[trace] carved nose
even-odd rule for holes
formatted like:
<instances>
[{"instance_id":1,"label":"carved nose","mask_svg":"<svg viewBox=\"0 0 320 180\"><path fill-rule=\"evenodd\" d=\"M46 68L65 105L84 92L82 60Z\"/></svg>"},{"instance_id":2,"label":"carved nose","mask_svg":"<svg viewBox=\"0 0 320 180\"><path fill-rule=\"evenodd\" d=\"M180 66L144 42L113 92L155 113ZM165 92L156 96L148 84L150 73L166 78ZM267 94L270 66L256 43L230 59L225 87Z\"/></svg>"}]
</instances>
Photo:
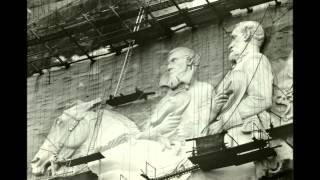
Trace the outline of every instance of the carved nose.
<instances>
[{"instance_id":1,"label":"carved nose","mask_svg":"<svg viewBox=\"0 0 320 180\"><path fill-rule=\"evenodd\" d=\"M31 162L31 163L35 163L41 159L39 157L35 157Z\"/></svg>"}]
</instances>

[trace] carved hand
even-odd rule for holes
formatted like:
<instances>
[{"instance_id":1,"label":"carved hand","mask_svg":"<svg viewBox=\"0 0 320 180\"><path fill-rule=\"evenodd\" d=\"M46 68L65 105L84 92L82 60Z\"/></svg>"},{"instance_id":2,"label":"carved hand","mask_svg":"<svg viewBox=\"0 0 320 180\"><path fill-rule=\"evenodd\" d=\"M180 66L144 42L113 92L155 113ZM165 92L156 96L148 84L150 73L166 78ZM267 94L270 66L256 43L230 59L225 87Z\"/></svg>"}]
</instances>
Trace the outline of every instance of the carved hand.
<instances>
[{"instance_id":1,"label":"carved hand","mask_svg":"<svg viewBox=\"0 0 320 180\"><path fill-rule=\"evenodd\" d=\"M157 139L159 135L160 136L167 133L172 131L180 124L181 116L179 115L174 115L171 113L158 125L149 129L147 129L144 131L139 133L134 137L137 139Z\"/></svg>"},{"instance_id":2,"label":"carved hand","mask_svg":"<svg viewBox=\"0 0 320 180\"><path fill-rule=\"evenodd\" d=\"M225 92L222 92L216 95L214 99L214 103L213 108L212 110L214 114L216 114L220 113L220 112L222 108L228 100L230 95L232 92L232 90L229 90Z\"/></svg>"},{"instance_id":3,"label":"carved hand","mask_svg":"<svg viewBox=\"0 0 320 180\"><path fill-rule=\"evenodd\" d=\"M166 137L161 135L155 131L151 133L147 131L143 131L145 132L138 133L133 139L135 142L138 139L151 139L156 141L160 143L161 145L162 143L162 147L161 151L163 151L167 149L171 149L171 145L170 140Z\"/></svg>"},{"instance_id":4,"label":"carved hand","mask_svg":"<svg viewBox=\"0 0 320 180\"><path fill-rule=\"evenodd\" d=\"M157 134L155 134L151 131L146 130L146 131L141 132L134 136L136 137L133 138L138 139L154 139L156 135Z\"/></svg>"},{"instance_id":5,"label":"carved hand","mask_svg":"<svg viewBox=\"0 0 320 180\"><path fill-rule=\"evenodd\" d=\"M157 129L160 134L164 134L172 131L176 128L177 128L181 121L181 115L175 115L172 113L170 113L159 125L154 128Z\"/></svg>"},{"instance_id":6,"label":"carved hand","mask_svg":"<svg viewBox=\"0 0 320 180\"><path fill-rule=\"evenodd\" d=\"M233 91L232 90L228 90L217 94L214 98L213 100L213 104L209 119L209 123L205 126L201 132L202 135L206 135L208 133L208 129L212 123L213 123L218 120L216 119L218 116L222 108L228 100L231 93L232 95Z\"/></svg>"}]
</instances>

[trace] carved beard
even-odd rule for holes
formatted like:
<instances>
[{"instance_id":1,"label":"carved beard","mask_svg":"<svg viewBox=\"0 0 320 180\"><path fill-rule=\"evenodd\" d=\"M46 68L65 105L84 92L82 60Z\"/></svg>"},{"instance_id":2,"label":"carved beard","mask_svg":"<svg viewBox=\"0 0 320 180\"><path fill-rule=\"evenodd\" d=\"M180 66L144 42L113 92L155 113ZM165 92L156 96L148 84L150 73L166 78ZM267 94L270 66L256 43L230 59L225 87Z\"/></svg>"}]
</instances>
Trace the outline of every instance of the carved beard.
<instances>
[{"instance_id":1,"label":"carved beard","mask_svg":"<svg viewBox=\"0 0 320 180\"><path fill-rule=\"evenodd\" d=\"M243 40L243 42L236 41L237 43L238 44L234 45L229 54L228 58L229 60L233 65L238 62L240 57L244 53L247 44ZM235 43L234 41L233 43Z\"/></svg>"},{"instance_id":2,"label":"carved beard","mask_svg":"<svg viewBox=\"0 0 320 180\"><path fill-rule=\"evenodd\" d=\"M186 71L176 74L170 75L169 81L169 85L171 89L176 89L179 85L183 83L187 85L190 85L194 75L195 71L195 67L193 66L188 66Z\"/></svg>"}]
</instances>

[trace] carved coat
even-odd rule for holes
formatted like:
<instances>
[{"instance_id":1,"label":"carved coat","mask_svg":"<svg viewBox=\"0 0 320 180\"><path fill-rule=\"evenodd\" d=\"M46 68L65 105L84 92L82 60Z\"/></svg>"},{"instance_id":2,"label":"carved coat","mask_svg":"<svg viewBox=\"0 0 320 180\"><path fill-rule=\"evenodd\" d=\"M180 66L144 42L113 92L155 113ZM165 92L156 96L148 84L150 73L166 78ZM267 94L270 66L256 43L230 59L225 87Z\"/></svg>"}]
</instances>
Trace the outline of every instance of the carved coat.
<instances>
[{"instance_id":1,"label":"carved coat","mask_svg":"<svg viewBox=\"0 0 320 180\"><path fill-rule=\"evenodd\" d=\"M157 113L164 113L162 114L154 114L151 116L161 118L160 122L156 121L152 123L159 123L159 125L171 119L166 119L170 114L181 115L180 123L178 123L177 127L170 127L171 132L165 132L165 136L169 138L171 142L171 147L168 149L163 149L162 143L152 140L139 139L137 140L132 139L127 142L105 151L101 153L106 157L99 162L95 162L89 163L89 167L94 173L98 174L101 179L119 179L119 173L124 175L133 179L141 179L140 175L141 169L145 169L145 163L147 162L158 168L157 169L157 175L170 172L182 163L186 161L188 155L186 151L191 151L192 145L180 143L185 141L185 139L197 137L204 126L208 123L210 111L212 95L212 87L210 84L202 82L194 81L189 88L184 90L167 99L162 101L159 105L162 105ZM169 107L163 107L166 103ZM171 109L174 107L178 109ZM164 126L163 129L167 129Z\"/></svg>"},{"instance_id":2,"label":"carved coat","mask_svg":"<svg viewBox=\"0 0 320 180\"><path fill-rule=\"evenodd\" d=\"M171 124L176 124L176 126L166 126L168 119L165 118L172 115L175 116L181 116L182 114L186 109L190 102L190 93L184 88L182 88L174 91L169 91L166 96L162 99L161 99L151 117L150 122L150 123L152 127L149 131L156 131L160 134L169 137L173 134L171 133L176 130L180 123L180 119L173 119L169 121L178 121Z\"/></svg>"},{"instance_id":3,"label":"carved coat","mask_svg":"<svg viewBox=\"0 0 320 180\"><path fill-rule=\"evenodd\" d=\"M272 89L273 77L270 63L266 57L260 53L256 52L254 53L249 53L242 55L233 68L226 76L222 83L219 86L217 90L218 92L223 90L223 84L227 84L231 80L231 88L233 91L227 103L222 109L220 114L217 119L218 121L210 127L212 133L219 131L223 129L227 130L242 125L242 132L251 132L253 121L258 126L262 126L265 128L269 127L269 114L265 111L272 106Z\"/></svg>"}]
</instances>

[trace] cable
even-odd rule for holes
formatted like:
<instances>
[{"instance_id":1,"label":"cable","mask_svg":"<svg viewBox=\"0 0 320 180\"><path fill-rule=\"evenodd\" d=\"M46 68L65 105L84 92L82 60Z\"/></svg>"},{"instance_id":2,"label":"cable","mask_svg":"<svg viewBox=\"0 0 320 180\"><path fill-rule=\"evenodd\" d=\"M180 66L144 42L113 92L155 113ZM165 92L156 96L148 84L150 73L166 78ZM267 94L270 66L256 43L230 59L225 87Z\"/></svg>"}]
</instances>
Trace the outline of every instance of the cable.
<instances>
[{"instance_id":1,"label":"cable","mask_svg":"<svg viewBox=\"0 0 320 180\"><path fill-rule=\"evenodd\" d=\"M92 148L94 148L98 135L98 132L97 132L100 128L101 123L103 114L104 111L102 110L101 109L102 102L101 104L100 102L97 115L97 119L95 124L94 133L90 141L88 148L88 154L92 146ZM122 72L120 75L118 83L116 88L115 93L116 94L119 88L123 73L126 66L129 55L131 53L131 49L134 43L134 42L135 41L131 42L131 43L127 52L125 61L123 65ZM140 23L142 19L143 10L141 7L140 11L139 16L138 16L136 21L137 23L134 29L134 31L138 31L139 29ZM102 101L106 95L106 91L105 89L103 96ZM93 140L93 145L92 143ZM97 133L95 133L96 131Z\"/></svg>"},{"instance_id":2,"label":"cable","mask_svg":"<svg viewBox=\"0 0 320 180\"><path fill-rule=\"evenodd\" d=\"M122 81L123 77L126 72L130 58L132 54L132 49L135 43L135 40L134 40L129 43L129 47L128 47L124 62L121 70L118 82L116 86L115 93L114 91L114 96L116 96L119 89L120 89L120 85ZM136 20L136 24L133 30L133 32L134 32L138 31L140 27L140 23L141 23L144 10L145 9L141 8L140 9L138 16Z\"/></svg>"}]
</instances>

